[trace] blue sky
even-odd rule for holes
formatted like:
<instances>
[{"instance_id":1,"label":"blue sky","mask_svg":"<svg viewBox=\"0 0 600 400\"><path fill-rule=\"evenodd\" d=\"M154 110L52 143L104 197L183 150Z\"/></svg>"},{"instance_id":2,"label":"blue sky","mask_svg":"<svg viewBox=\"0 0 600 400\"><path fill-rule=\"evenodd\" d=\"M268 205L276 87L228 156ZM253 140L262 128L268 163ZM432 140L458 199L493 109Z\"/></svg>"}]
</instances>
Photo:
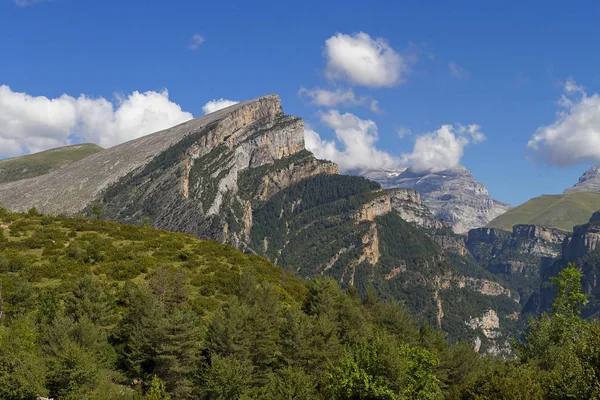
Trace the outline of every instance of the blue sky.
<instances>
[{"instance_id":1,"label":"blue sky","mask_svg":"<svg viewBox=\"0 0 600 400\"><path fill-rule=\"evenodd\" d=\"M453 123L453 133L467 141L460 163L472 170L475 177L486 184L492 196L515 205L543 193L559 193L576 182L579 175L600 159L600 125L595 132L596 104L594 94L600 91L600 37L597 33L598 7L595 2L559 2L403 1L328 1L263 1L241 2L143 1L41 0L0 0L0 86L0 147L8 148L21 134L25 142L31 131L15 128L16 114L36 119L41 113L32 100L21 104L32 109L11 111L17 93L59 99L72 105L81 94L92 100L101 97L115 104L132 93L168 90L167 119L203 115L203 105L214 99L244 100L271 93L279 93L286 113L301 116L324 142L340 138L341 117L351 112L373 134L375 128L379 139L369 145L396 159L413 152L416 139ZM365 83L344 75L345 67L328 70L327 40L336 36L352 41L360 31L390 48L405 64L396 80ZM77 129L95 131L74 134L84 138L101 138L105 133L115 141L123 139L125 111L102 130L104 111L96 111L77 123ZM297 94L301 87L354 93L364 104L315 106L307 95ZM51 145L58 125L36 120L29 127L43 126L51 132L20 152L35 151ZM539 127L557 125L541 132L541 150L535 151L526 145ZM477 125L486 138L479 143L458 126ZM16 147L11 152L0 149L0 157L15 155ZM373 112L369 106L376 99L381 112ZM560 146L573 133L579 135L566 146ZM73 111L81 114L82 103L78 102ZM146 97L130 104L147 104ZM563 95L570 103L557 104ZM67 121L74 121L72 116L60 114ZM194 47L194 34L202 37ZM412 132L401 138L398 132Z\"/></svg>"}]
</instances>

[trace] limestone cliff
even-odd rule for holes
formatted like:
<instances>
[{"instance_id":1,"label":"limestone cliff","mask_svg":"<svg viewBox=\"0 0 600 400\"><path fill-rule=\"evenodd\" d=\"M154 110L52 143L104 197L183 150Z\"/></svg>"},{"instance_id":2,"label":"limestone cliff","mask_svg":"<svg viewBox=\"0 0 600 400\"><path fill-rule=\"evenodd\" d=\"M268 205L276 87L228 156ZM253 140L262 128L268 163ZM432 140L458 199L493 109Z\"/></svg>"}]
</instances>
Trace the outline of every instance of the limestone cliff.
<instances>
[{"instance_id":1,"label":"limestone cliff","mask_svg":"<svg viewBox=\"0 0 600 400\"><path fill-rule=\"evenodd\" d=\"M515 225L511 233L502 230L490 228L480 228L469 231L466 246L475 259L489 271L508 281L519 293L524 303L528 298L540 286L542 272L560 257L563 243L569 234L560 230L532 225Z\"/></svg>"}]
</instances>

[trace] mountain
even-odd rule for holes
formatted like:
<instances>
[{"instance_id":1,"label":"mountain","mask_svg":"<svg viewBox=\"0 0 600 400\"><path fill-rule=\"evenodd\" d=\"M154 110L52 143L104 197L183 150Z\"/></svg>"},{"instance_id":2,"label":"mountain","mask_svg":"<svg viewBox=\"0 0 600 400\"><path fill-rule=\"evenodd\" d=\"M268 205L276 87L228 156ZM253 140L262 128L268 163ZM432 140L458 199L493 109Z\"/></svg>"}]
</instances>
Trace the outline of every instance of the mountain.
<instances>
[{"instance_id":1,"label":"mountain","mask_svg":"<svg viewBox=\"0 0 600 400\"><path fill-rule=\"evenodd\" d=\"M569 193L585 191L594 192L600 192L600 164L592 167L585 171L574 186L565 190L564 193Z\"/></svg>"},{"instance_id":2,"label":"mountain","mask_svg":"<svg viewBox=\"0 0 600 400\"><path fill-rule=\"evenodd\" d=\"M0 184L34 177L46 174L58 169L63 168L77 161L103 150L101 147L94 144L76 144L78 145L67 146L19 157L0 160Z\"/></svg>"},{"instance_id":3,"label":"mountain","mask_svg":"<svg viewBox=\"0 0 600 400\"><path fill-rule=\"evenodd\" d=\"M363 174L367 178L377 181L385 188L407 188L416 189L421 195L423 202L433 213L437 217L447 222L456 233L465 233L472 229L482 227L498 216L510 209L509 205L495 200L490 197L485 186L474 178L471 172L462 165L452 169L417 172L410 169L390 171L370 171Z\"/></svg>"},{"instance_id":4,"label":"mountain","mask_svg":"<svg viewBox=\"0 0 600 400\"><path fill-rule=\"evenodd\" d=\"M391 359L370 372L387 392L404 393L403 398L421 398L423 393L416 385L439 394L457 390L463 379L448 378L442 371L450 368L459 360L454 351L477 359L471 347L449 347L439 333L417 326L407 309L399 303L384 303L371 298L365 303L328 279L301 280L260 257L242 253L226 245L195 239L187 235L99 220L43 216L35 213L12 214L0 211L0 399L72 398L91 399L191 399L237 398L268 399L301 398L308 399L339 398L350 393L338 384L337 373L343 370L353 353L349 346L377 344L371 355ZM423 376L424 367L408 372L418 356L428 361L427 376ZM172 397L153 392L161 387ZM376 331L385 341L373 341Z\"/></svg>"},{"instance_id":5,"label":"mountain","mask_svg":"<svg viewBox=\"0 0 600 400\"><path fill-rule=\"evenodd\" d=\"M512 209L490 222L486 227L507 230L511 230L514 225L523 224L530 224L555 228L567 232L571 231L574 226L586 223L594 212L600 208L600 193L588 192L569 192L569 193L558 195L544 195L530 200Z\"/></svg>"},{"instance_id":6,"label":"mountain","mask_svg":"<svg viewBox=\"0 0 600 400\"><path fill-rule=\"evenodd\" d=\"M506 339L514 332L514 314L520 310L517 296L471 258L462 241L442 222L436 219L422 203L417 192L410 189L383 189L380 184L361 177L340 175L334 163L318 160L304 148L304 129L302 119L284 114L278 95L271 95L241 103L153 134L105 150L45 176L0 185L0 204L13 211L37 211L47 214L86 214L136 225L151 224L160 229L190 233L198 237L229 244L248 253L262 255L288 271L306 278L330 275L345 288L354 287L363 297L372 286L382 298L403 300L421 321L426 321L445 330L452 340L478 338L481 351L503 352L507 347ZM488 329L478 323L466 324L473 319L486 319L492 311L495 324Z\"/></svg>"}]
</instances>

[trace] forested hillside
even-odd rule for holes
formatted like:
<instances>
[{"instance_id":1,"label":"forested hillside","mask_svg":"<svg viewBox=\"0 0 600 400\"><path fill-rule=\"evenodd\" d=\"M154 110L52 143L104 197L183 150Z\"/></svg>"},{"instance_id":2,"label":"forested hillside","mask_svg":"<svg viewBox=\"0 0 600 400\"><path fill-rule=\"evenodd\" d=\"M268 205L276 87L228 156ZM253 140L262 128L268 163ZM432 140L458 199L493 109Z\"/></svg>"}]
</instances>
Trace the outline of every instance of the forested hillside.
<instances>
[{"instance_id":1,"label":"forested hillside","mask_svg":"<svg viewBox=\"0 0 600 400\"><path fill-rule=\"evenodd\" d=\"M344 292L330 277L306 281L295 278L260 257L244 254L228 246L142 226L122 225L107 221L41 216L33 209L27 214L12 214L2 210L0 214L0 399L35 399L37 395L60 399L253 399L460 399L525 399L562 398L568 393L584 399L596 394L599 363L595 357L600 329L576 317L582 298L578 293L579 274L567 268L558 282L558 297L553 315L533 322L525 344L517 346L518 359L511 361L477 354L469 343L447 344L442 333L425 324L418 325L402 303L380 301L372 288L361 298L352 287Z\"/></svg>"}]
</instances>

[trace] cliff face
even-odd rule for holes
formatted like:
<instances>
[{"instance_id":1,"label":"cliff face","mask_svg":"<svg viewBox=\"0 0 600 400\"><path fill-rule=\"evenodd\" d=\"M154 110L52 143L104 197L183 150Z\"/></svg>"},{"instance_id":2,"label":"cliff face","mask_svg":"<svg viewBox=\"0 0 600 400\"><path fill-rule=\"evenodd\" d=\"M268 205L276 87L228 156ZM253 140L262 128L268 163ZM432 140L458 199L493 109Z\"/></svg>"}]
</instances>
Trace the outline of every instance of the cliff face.
<instances>
[{"instance_id":1,"label":"cliff face","mask_svg":"<svg viewBox=\"0 0 600 400\"><path fill-rule=\"evenodd\" d=\"M591 223L591 224L575 227L572 236L565 240L562 247L562 256L565 261L571 262L583 257L597 249L600 245L600 224L596 223Z\"/></svg>"},{"instance_id":2,"label":"cliff face","mask_svg":"<svg viewBox=\"0 0 600 400\"><path fill-rule=\"evenodd\" d=\"M128 175L137 174L149 165L160 167L169 162L177 163L184 160L165 160L175 147L186 147L181 150L193 159L207 153L220 144L230 147L247 137L249 132L273 123L282 114L279 97L273 94L256 100L245 102L187 122L166 130L149 135L94 154L67 167L43 176L8 184L0 185L0 204L13 211L25 211L34 206L41 212L55 214L63 213L72 214L83 211L90 203L98 200L109 187ZM257 164L269 157L274 158L295 152L304 147L302 134L291 137L278 136L275 146L263 146L259 149L261 143L260 139L251 143L258 149L251 155L258 155L258 160L245 160L249 164ZM246 146L246 156L250 157L250 146Z\"/></svg>"},{"instance_id":3,"label":"cliff face","mask_svg":"<svg viewBox=\"0 0 600 400\"><path fill-rule=\"evenodd\" d=\"M510 206L492 199L489 195L485 186L474 179L470 171L461 166L453 169L438 171L415 172L411 170L385 171L371 171L364 174L367 178L377 181L385 188L403 188L416 189L420 194L424 203L436 217L448 223L456 233L466 233L471 229L481 227L508 210Z\"/></svg>"},{"instance_id":4,"label":"cliff face","mask_svg":"<svg viewBox=\"0 0 600 400\"><path fill-rule=\"evenodd\" d=\"M561 254L561 249L563 242L569 235L565 232L556 229L541 227L533 225L515 225L511 233L491 228L478 228L470 231L466 243L468 249L475 259L489 271L502 277L511 283L519 292L523 302L527 302L528 297L541 285L541 276L544 270L550 266Z\"/></svg>"},{"instance_id":5,"label":"cliff face","mask_svg":"<svg viewBox=\"0 0 600 400\"><path fill-rule=\"evenodd\" d=\"M572 234L566 237L562 244L561 255L556 261L542 272L542 284L537 292L530 299L524 308L526 312L539 313L550 309L554 295L553 287L550 283L551 278L556 275L564 268L572 264L582 272L582 290L589 296L588 301L581 314L586 317L598 317L600 313L598 299L600 299L600 224L597 220L599 215L595 212L589 223L575 227Z\"/></svg>"},{"instance_id":6,"label":"cliff face","mask_svg":"<svg viewBox=\"0 0 600 400\"><path fill-rule=\"evenodd\" d=\"M398 213L403 219L416 225L428 229L443 229L446 225L440 219L436 218L426 206L422 203L420 193L413 189L391 189L387 191L390 196L392 209Z\"/></svg>"}]
</instances>

